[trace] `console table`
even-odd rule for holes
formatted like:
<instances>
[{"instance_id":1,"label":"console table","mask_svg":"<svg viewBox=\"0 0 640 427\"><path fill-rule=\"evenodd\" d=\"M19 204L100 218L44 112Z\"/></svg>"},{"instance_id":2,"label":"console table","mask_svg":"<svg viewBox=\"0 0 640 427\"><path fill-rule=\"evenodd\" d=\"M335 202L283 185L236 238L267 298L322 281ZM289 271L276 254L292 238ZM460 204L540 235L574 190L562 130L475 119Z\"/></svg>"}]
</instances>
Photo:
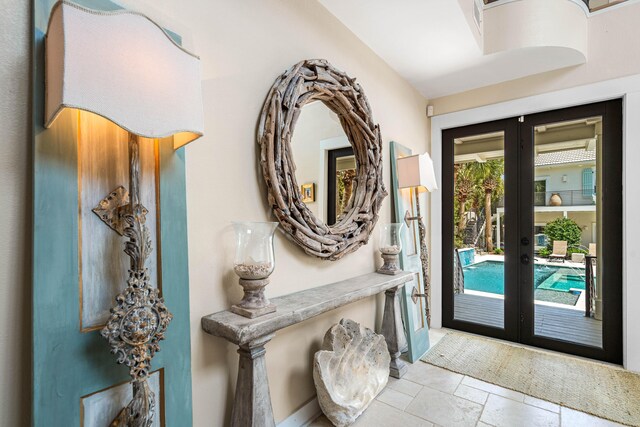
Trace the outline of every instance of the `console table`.
<instances>
[{"instance_id":1,"label":"console table","mask_svg":"<svg viewBox=\"0 0 640 427\"><path fill-rule=\"evenodd\" d=\"M270 395L265 360L265 344L271 340L277 331L353 302L384 292L386 296L382 327L382 333L385 337L391 356L391 375L400 378L408 368L399 358L401 350L407 345L402 323L398 293L404 285L414 279L415 273L409 272L402 272L396 275L388 275L373 273L271 299L277 307L276 312L252 319L246 318L227 310L205 316L201 320L202 328L206 333L223 338L239 346L239 363L238 376L231 425L235 427L275 427Z\"/></svg>"}]
</instances>

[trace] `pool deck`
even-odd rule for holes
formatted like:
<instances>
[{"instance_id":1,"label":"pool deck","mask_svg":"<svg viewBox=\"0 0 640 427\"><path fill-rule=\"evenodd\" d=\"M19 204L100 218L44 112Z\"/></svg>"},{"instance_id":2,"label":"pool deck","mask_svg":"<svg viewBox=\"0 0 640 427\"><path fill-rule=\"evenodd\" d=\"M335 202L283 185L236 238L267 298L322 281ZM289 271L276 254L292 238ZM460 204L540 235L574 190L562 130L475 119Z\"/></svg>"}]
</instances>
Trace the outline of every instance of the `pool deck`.
<instances>
[{"instance_id":1,"label":"pool deck","mask_svg":"<svg viewBox=\"0 0 640 427\"><path fill-rule=\"evenodd\" d=\"M535 264L540 265L548 265L558 267L574 268L581 269L585 270L585 262L573 262L569 260L565 260L565 262L557 261L549 261L548 259L536 256L534 256ZM476 254L473 264L485 261L493 261L504 262L504 255L486 254Z\"/></svg>"},{"instance_id":2,"label":"pool deck","mask_svg":"<svg viewBox=\"0 0 640 427\"><path fill-rule=\"evenodd\" d=\"M559 304L541 303L535 301L535 334L546 337L598 347L602 347L602 322L594 319L585 317L584 311L563 307ZM490 296L475 292L455 295L454 299L455 319L501 328L504 320L504 299L499 296Z\"/></svg>"}]
</instances>

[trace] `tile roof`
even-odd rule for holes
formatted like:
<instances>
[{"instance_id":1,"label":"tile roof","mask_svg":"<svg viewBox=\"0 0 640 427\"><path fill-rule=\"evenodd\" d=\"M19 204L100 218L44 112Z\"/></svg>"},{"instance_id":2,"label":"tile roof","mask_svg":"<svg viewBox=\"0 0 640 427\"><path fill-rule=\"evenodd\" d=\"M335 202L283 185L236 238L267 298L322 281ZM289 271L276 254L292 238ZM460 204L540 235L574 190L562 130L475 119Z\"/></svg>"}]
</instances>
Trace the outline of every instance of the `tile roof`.
<instances>
[{"instance_id":1,"label":"tile roof","mask_svg":"<svg viewBox=\"0 0 640 427\"><path fill-rule=\"evenodd\" d=\"M596 158L596 151L594 150L588 151L582 148L582 149L571 150L541 153L535 158L535 167L542 166L586 162L595 162Z\"/></svg>"}]
</instances>

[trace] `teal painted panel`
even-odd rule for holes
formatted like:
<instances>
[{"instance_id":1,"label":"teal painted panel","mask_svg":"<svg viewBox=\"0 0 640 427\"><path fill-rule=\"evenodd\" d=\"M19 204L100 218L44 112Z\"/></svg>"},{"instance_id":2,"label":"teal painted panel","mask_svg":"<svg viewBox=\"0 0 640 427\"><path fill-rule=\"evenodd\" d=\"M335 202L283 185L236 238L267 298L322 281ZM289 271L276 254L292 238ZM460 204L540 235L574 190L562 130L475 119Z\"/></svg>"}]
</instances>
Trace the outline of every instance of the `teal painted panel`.
<instances>
[{"instance_id":1,"label":"teal painted panel","mask_svg":"<svg viewBox=\"0 0 640 427\"><path fill-rule=\"evenodd\" d=\"M400 255L400 265L403 270L418 273L418 279L404 285L401 301L403 312L403 320L407 334L408 350L407 358L413 363L426 353L430 346L429 339L429 332L426 319L426 312L420 309L421 300L415 305L410 297L414 286L422 293L424 281L420 258L420 249L417 230L417 226L415 229L405 229L403 236L403 249ZM393 222L404 222L405 213L408 209L413 217L415 213L414 197L403 197L401 192L398 188L397 167L396 158L412 155L412 150L391 140L390 147L391 171L391 191L393 206ZM423 211L427 211L426 207Z\"/></svg>"},{"instance_id":2,"label":"teal painted panel","mask_svg":"<svg viewBox=\"0 0 640 427\"><path fill-rule=\"evenodd\" d=\"M34 161L33 170L34 200L33 223L33 399L32 422L33 426L80 426L81 397L129 380L128 369L116 363L107 343L97 332L81 333L79 310L80 296L78 254L78 192L77 119L73 114L63 113L52 129L43 129L44 91L44 34L54 0L34 0L34 112ZM187 426L192 424L188 268L186 214L185 160L183 149L174 152L170 138L160 141L159 152L162 260L163 293L167 305L174 316L159 352L153 360L153 370L164 369L165 423L169 426ZM77 3L96 9L113 10L121 8L106 0L84 0ZM123 272L123 288L128 273ZM172 35L178 42L180 36Z\"/></svg>"},{"instance_id":3,"label":"teal painted panel","mask_svg":"<svg viewBox=\"0 0 640 427\"><path fill-rule=\"evenodd\" d=\"M174 152L172 140L165 140L160 146L161 239L162 245L162 293L168 308L174 313L174 318L166 333L166 344L162 346L162 355L165 359L165 412L168 426L192 426L191 372L188 255L185 162L184 147Z\"/></svg>"}]
</instances>

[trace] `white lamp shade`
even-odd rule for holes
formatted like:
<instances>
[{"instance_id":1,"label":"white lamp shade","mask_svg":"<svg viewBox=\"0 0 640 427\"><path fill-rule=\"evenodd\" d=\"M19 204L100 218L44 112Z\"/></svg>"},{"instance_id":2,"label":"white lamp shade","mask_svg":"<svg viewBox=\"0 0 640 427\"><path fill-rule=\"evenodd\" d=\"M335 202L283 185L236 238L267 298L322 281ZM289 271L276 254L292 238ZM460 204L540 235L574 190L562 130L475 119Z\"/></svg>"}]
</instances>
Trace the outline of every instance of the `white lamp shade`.
<instances>
[{"instance_id":1,"label":"white lamp shade","mask_svg":"<svg viewBox=\"0 0 640 427\"><path fill-rule=\"evenodd\" d=\"M63 109L70 108L88 111L104 117L129 132L148 138L161 138L173 135L175 149L203 136L203 109L201 88L200 59L174 42L163 29L144 15L128 11L103 12L91 10L65 0L54 5L50 18L46 39L46 82L45 127L50 127Z\"/></svg>"},{"instance_id":2,"label":"white lamp shade","mask_svg":"<svg viewBox=\"0 0 640 427\"><path fill-rule=\"evenodd\" d=\"M397 159L397 164L398 186L400 189L405 188L417 188L421 191L427 191L431 192L438 189L432 160L427 152L423 154L405 157Z\"/></svg>"}]
</instances>

